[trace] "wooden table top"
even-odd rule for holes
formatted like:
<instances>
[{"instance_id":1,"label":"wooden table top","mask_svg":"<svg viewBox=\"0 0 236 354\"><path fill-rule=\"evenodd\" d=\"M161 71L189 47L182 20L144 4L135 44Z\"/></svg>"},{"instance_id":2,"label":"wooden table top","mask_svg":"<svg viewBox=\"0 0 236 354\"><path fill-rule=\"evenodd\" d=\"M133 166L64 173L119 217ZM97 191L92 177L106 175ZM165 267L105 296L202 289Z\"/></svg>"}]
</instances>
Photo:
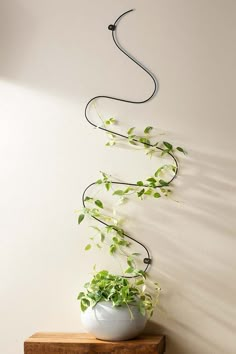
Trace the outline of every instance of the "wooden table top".
<instances>
[{"instance_id":1,"label":"wooden table top","mask_svg":"<svg viewBox=\"0 0 236 354\"><path fill-rule=\"evenodd\" d=\"M71 333L39 332L28 338L24 343L25 354L71 354L96 353L137 354L150 354L154 353L163 354L165 347L165 336L161 335L152 335L147 334L141 335L134 339L125 341L109 341L99 340L87 333Z\"/></svg>"}]
</instances>

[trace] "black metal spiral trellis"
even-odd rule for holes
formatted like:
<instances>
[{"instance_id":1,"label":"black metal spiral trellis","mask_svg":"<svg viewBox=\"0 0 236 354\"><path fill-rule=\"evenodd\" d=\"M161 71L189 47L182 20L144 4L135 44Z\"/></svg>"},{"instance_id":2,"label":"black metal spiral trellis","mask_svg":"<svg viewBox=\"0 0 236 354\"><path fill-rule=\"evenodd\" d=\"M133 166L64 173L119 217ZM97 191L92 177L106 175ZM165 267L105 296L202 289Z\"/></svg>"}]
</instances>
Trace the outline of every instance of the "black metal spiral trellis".
<instances>
[{"instance_id":1,"label":"black metal spiral trellis","mask_svg":"<svg viewBox=\"0 0 236 354\"><path fill-rule=\"evenodd\" d=\"M147 102L153 98L157 91L158 86L155 78L153 74L139 62L135 59L122 48L118 42L115 34L118 23L123 16L133 11L133 9L127 11L118 17L114 23L108 26L108 29L112 31L112 37L114 42L118 49L143 70L147 73L152 80L154 85L153 91L151 95L147 98L143 100L139 101L135 101L104 95L96 96L90 99L86 105L85 110L85 117L89 124L99 129L123 138L128 139L128 136L118 133L112 130L108 129L104 127L98 126L89 120L87 112L90 103L96 99L100 98L104 98L123 102L135 104L139 104ZM144 248L147 256L143 261L146 266L143 272L147 271L151 263L151 258L150 253L147 247L143 243L128 235L124 233L124 236L135 242ZM169 186L176 177L178 172L178 162L174 155L170 152L166 152L174 161L176 169L175 170L174 175L167 183ZM133 183L125 182L110 181L111 184L131 186L139 186ZM96 181L87 186L83 193L82 198L82 203L85 208L85 196L88 189L94 185L96 185ZM148 143L143 142L142 144L149 147L154 147L158 150L164 151L164 149ZM106 226L111 226L93 215L91 216L96 220ZM162 184L155 187L158 188L163 188ZM134 142L139 142L137 139L133 139ZM144 185L143 188L148 188L149 186ZM137 276L130 276L127 278L132 278Z\"/></svg>"}]
</instances>

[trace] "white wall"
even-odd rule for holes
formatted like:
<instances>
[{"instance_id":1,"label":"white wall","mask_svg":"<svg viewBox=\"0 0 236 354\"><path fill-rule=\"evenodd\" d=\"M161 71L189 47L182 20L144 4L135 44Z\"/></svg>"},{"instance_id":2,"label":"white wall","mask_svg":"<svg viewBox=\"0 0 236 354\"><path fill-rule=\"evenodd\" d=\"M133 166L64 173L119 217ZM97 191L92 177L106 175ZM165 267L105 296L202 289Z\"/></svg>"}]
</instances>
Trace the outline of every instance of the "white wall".
<instances>
[{"instance_id":1,"label":"white wall","mask_svg":"<svg viewBox=\"0 0 236 354\"><path fill-rule=\"evenodd\" d=\"M109 257L102 262L101 254L93 252L84 254L83 249L89 235L87 225L77 226L75 210L81 208L81 194L86 185L98 178L98 171L103 170L126 180L137 180L154 172L155 164L144 159L142 155L104 147L105 137L86 123L83 114L84 106L90 97L99 94L109 94L140 99L151 91L151 81L116 49L107 28L122 12L134 7L136 11L124 18L119 28L119 41L157 75L161 87L156 98L146 105L138 106L100 102L99 107L107 117L115 115L123 119L125 127L129 125L128 116L140 129L151 124L167 132L169 139L187 148L190 157L182 160L181 172L176 185L176 197L183 203L144 202L132 206L130 213L132 220L129 231L151 247L154 261L150 274L160 281L163 289L162 304L164 312L155 315L150 330L167 333L167 354L234 354L236 350L234 341L236 284L234 274L236 264L235 249L235 82L236 76L235 63L236 3L232 0L127 1L3 0L0 5L0 151L1 155L0 196L1 230L0 265L1 292L0 311L0 353L5 354L23 353L23 340L36 331L82 331L76 296L82 285L88 278L91 267L96 262L104 268L114 263Z\"/></svg>"}]
</instances>

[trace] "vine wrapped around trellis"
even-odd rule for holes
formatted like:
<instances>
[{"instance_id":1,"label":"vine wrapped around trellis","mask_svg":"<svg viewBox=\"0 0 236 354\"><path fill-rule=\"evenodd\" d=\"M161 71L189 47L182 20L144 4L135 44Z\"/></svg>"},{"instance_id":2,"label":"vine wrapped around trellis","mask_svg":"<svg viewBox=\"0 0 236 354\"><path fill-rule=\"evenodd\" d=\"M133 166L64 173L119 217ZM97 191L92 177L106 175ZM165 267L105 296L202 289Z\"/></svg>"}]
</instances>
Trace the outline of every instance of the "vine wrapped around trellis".
<instances>
[{"instance_id":1,"label":"vine wrapped around trellis","mask_svg":"<svg viewBox=\"0 0 236 354\"><path fill-rule=\"evenodd\" d=\"M153 128L149 126L144 129L144 136L139 136L134 133L134 128L130 128L126 135L116 132L109 127L116 121L113 117L105 121L102 126L98 126L91 121L88 116L88 107L96 100L101 98L135 104L141 104L147 102L153 98L157 91L158 87L158 83L154 75L143 65L124 50L118 42L116 35L116 30L119 22L123 16L134 10L129 10L118 17L114 24L109 25L108 28L112 33L112 37L116 47L139 67L152 79L154 87L150 96L140 101L135 101L104 95L96 96L90 99L86 105L85 110L85 117L89 124L109 134L111 140L107 145L114 145L116 138L125 139L129 144L134 145L140 144L152 151L159 151L163 155L167 155L172 158L173 164L161 166L151 177L147 178L145 182L139 180L137 183L121 182L111 180L107 174L102 173L102 178L94 182L87 186L82 195L83 211L79 216L78 223L82 222L86 214L90 216L103 225L107 233L112 232L116 234L113 238L113 242L110 248L110 252L114 253L116 249L128 246L129 243L126 238L140 245L145 250L146 256L143 260L145 266L144 270L136 269L133 257L137 254L127 255L128 268L123 276L129 278L133 278L144 275L147 271L151 263L151 256L149 250L142 242L127 234L124 230L113 223L109 222L109 218L107 218L99 211L103 209L103 202L90 197L86 193L93 185L104 184L108 191L113 186L117 185L127 187L124 189L119 189L112 193L123 197L133 191L137 192L138 197L151 194L154 198L158 198L162 195L168 195L170 191L168 188L177 176L179 167L177 159L175 155L175 151L186 153L181 147L174 148L169 142L163 141L152 144L149 138L149 133ZM165 168L171 170L172 174L168 181L164 180L160 177ZM105 238L104 231L97 227L94 227L100 235L102 243ZM85 249L88 250L92 245L87 245ZM92 203L92 207L88 207L88 203Z\"/></svg>"}]
</instances>

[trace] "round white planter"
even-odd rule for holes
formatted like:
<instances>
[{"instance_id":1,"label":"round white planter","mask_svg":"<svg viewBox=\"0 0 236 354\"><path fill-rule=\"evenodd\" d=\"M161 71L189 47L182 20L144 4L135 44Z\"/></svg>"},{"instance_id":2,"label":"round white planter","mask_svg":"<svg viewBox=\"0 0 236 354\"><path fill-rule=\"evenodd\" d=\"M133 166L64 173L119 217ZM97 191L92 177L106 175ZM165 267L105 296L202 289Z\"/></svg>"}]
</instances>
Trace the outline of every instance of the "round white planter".
<instances>
[{"instance_id":1,"label":"round white planter","mask_svg":"<svg viewBox=\"0 0 236 354\"><path fill-rule=\"evenodd\" d=\"M82 312L81 317L82 323L84 327L89 333L93 334L96 338L110 341L115 340L113 341L127 340L135 337L140 334L143 330L147 322L147 318L140 313L137 307L133 305L129 305L134 317L135 318L131 319L127 306L117 307L113 307L111 302L100 302L93 308L89 308L84 312Z\"/></svg>"}]
</instances>

